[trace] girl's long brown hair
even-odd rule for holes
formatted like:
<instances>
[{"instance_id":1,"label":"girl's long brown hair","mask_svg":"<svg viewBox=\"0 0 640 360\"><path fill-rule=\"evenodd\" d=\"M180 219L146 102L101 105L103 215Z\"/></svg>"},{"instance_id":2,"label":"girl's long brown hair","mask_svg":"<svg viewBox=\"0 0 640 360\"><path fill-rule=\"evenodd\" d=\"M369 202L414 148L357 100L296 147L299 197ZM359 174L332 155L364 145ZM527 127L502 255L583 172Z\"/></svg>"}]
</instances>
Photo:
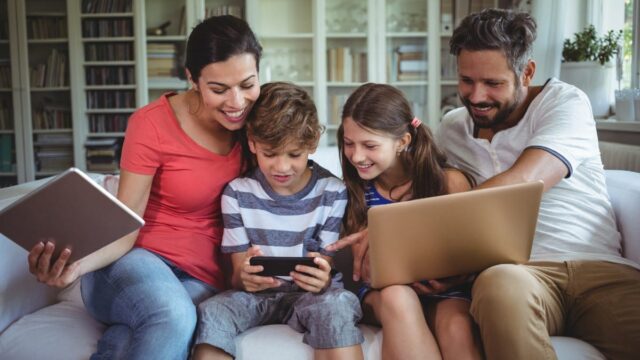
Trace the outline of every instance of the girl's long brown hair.
<instances>
[{"instance_id":1,"label":"girl's long brown hair","mask_svg":"<svg viewBox=\"0 0 640 360\"><path fill-rule=\"evenodd\" d=\"M415 199L446 194L447 190L444 171L446 164L446 156L437 148L431 132L425 124L415 127L411 125L414 116L407 100L399 90L389 85L368 83L361 86L352 93L344 105L342 116L342 122L348 117L364 128L400 138L408 131L411 135L411 142L405 151L399 153L399 159L406 170L409 178L412 182L410 190L411 199ZM337 138L344 181L347 187L349 197L345 216L343 220L344 228L347 234L359 231L367 225L366 208L364 194L367 181L361 179L355 168L344 155L344 128L342 123L338 130Z\"/></svg>"}]
</instances>

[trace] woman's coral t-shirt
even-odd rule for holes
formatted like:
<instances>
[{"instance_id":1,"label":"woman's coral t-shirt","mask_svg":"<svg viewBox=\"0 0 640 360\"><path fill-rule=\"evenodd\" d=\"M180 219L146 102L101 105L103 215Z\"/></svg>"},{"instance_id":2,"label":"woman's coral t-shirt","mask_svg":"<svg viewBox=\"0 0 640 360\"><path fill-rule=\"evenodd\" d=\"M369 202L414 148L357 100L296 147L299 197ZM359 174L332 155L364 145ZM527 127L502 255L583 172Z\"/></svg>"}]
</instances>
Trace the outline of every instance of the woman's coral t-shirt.
<instances>
[{"instance_id":1,"label":"woman's coral t-shirt","mask_svg":"<svg viewBox=\"0 0 640 360\"><path fill-rule=\"evenodd\" d=\"M173 94L165 94L159 99L136 111L129 120L122 153L121 168L129 172L154 176L147 207L144 215L145 225L141 228L136 245L161 255L192 276L220 289L224 289L225 283L221 267L220 246L222 238L223 226L220 204L221 195L227 183L239 175L241 166L241 146L237 143L227 156L216 154L200 146L183 131L167 99Z\"/></svg>"}]
</instances>

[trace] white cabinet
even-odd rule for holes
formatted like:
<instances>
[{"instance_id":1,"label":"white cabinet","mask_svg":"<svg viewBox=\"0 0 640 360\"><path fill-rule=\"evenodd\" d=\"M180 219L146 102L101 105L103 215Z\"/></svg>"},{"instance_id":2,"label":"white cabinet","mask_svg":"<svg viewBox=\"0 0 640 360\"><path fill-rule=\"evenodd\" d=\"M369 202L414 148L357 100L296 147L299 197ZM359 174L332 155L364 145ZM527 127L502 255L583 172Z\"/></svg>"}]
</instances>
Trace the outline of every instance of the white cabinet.
<instances>
[{"instance_id":1,"label":"white cabinet","mask_svg":"<svg viewBox=\"0 0 640 360\"><path fill-rule=\"evenodd\" d=\"M260 68L261 81L291 81L304 87L314 98L320 118L327 128L320 146L334 145L343 103L355 88L366 82L390 83L405 92L417 116L434 128L439 124L443 105L457 104L455 61L448 53L448 43L454 24L467 12L498 4L494 0L104 0L0 0L0 164L0 186L31 180L56 173L71 165L92 171L116 172L120 147L128 119L132 112L168 91L183 91L189 88L183 69L187 35L200 20L212 15L231 14L246 19L258 37L264 50Z\"/></svg>"}]
</instances>

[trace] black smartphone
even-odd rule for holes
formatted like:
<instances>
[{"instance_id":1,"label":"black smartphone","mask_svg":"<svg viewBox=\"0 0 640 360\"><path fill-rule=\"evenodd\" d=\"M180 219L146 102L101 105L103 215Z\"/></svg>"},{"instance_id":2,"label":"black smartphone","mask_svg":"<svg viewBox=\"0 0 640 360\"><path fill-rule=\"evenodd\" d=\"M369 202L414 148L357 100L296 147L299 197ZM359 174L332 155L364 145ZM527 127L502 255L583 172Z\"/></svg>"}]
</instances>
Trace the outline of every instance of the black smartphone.
<instances>
[{"instance_id":1,"label":"black smartphone","mask_svg":"<svg viewBox=\"0 0 640 360\"><path fill-rule=\"evenodd\" d=\"M289 276L291 271L295 271L295 265L302 265L319 268L319 266L314 263L314 257L283 257L261 256L255 256L250 259L250 265L259 265L263 266L263 270L255 275L266 276Z\"/></svg>"}]
</instances>

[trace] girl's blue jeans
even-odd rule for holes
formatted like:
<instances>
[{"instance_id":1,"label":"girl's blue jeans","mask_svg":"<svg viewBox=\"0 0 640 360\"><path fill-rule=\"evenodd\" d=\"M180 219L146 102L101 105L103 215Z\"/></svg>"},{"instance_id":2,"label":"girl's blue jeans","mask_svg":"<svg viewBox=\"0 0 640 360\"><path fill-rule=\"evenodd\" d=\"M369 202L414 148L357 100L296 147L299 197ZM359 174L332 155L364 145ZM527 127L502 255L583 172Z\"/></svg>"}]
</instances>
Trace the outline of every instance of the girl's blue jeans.
<instances>
[{"instance_id":1,"label":"girl's blue jeans","mask_svg":"<svg viewBox=\"0 0 640 360\"><path fill-rule=\"evenodd\" d=\"M194 278L160 256L141 248L134 249L109 266L83 276L81 282L82 295L85 306L91 315L108 326L97 346L97 351L90 359L187 359L193 335L197 324L196 305L216 293L215 289L203 282Z\"/></svg>"}]
</instances>

